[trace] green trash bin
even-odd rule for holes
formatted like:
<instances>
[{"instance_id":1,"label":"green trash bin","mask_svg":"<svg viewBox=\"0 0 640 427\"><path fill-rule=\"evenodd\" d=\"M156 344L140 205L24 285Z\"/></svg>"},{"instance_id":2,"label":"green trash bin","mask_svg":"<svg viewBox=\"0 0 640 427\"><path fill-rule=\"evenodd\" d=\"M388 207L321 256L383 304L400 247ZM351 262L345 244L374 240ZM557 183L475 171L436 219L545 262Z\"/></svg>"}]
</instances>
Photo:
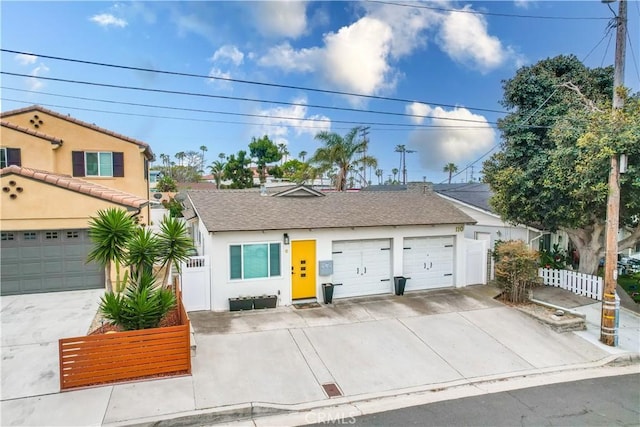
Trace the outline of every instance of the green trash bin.
<instances>
[{"instance_id":1,"label":"green trash bin","mask_svg":"<svg viewBox=\"0 0 640 427\"><path fill-rule=\"evenodd\" d=\"M405 287L407 278L403 276L394 276L394 281L395 295L399 296L404 294Z\"/></svg>"},{"instance_id":2,"label":"green trash bin","mask_svg":"<svg viewBox=\"0 0 640 427\"><path fill-rule=\"evenodd\" d=\"M331 283L323 283L322 286L324 302L326 304L331 304L332 302L333 293L334 285Z\"/></svg>"}]
</instances>

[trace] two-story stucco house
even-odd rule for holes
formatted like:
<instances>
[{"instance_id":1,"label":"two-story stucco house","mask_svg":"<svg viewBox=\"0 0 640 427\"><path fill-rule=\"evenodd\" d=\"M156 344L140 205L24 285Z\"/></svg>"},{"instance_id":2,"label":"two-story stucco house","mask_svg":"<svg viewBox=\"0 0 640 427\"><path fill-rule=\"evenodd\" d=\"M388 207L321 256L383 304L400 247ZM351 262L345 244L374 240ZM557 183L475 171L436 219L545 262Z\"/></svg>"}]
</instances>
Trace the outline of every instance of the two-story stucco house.
<instances>
[{"instance_id":1,"label":"two-story stucco house","mask_svg":"<svg viewBox=\"0 0 640 427\"><path fill-rule=\"evenodd\" d=\"M154 156L148 144L39 106L30 107L1 113L0 155L1 205L0 215L1 273L1 295L94 288L104 287L104 272L99 266L85 261L92 246L87 234L88 221L98 210L110 207L120 207L131 211L140 223L148 224L150 216L148 201L149 190L148 167Z\"/></svg>"}]
</instances>

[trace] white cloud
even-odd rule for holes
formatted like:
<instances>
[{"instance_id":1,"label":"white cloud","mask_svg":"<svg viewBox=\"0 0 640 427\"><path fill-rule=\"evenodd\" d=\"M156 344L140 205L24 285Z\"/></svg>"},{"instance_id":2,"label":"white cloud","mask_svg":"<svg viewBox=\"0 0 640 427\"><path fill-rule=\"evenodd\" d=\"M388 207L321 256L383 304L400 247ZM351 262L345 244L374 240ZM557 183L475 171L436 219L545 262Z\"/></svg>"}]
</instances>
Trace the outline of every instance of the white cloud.
<instances>
[{"instance_id":1,"label":"white cloud","mask_svg":"<svg viewBox=\"0 0 640 427\"><path fill-rule=\"evenodd\" d=\"M526 9L530 8L528 7L536 0L514 0L514 5L519 8Z\"/></svg>"},{"instance_id":2,"label":"white cloud","mask_svg":"<svg viewBox=\"0 0 640 427\"><path fill-rule=\"evenodd\" d=\"M505 48L497 37L488 34L486 21L483 16L464 12L451 12L444 17L439 35L439 43L441 47L453 60L476 69L484 73L492 70L504 64L507 59L513 54L509 48ZM464 10L471 10L471 6L465 6Z\"/></svg>"},{"instance_id":3,"label":"white cloud","mask_svg":"<svg viewBox=\"0 0 640 427\"><path fill-rule=\"evenodd\" d=\"M41 80L36 78L40 76L49 72L50 70L45 64L41 63L31 71L31 77L26 78L26 82L29 90L33 91L37 91L43 88L46 84Z\"/></svg>"},{"instance_id":4,"label":"white cloud","mask_svg":"<svg viewBox=\"0 0 640 427\"><path fill-rule=\"evenodd\" d=\"M113 26L123 28L129 24L124 19L118 18L111 14L104 13L102 14L95 15L90 18L90 21L92 21L103 27Z\"/></svg>"},{"instance_id":5,"label":"white cloud","mask_svg":"<svg viewBox=\"0 0 640 427\"><path fill-rule=\"evenodd\" d=\"M230 79L233 77L229 71L223 71L218 68L214 67L210 70L209 75L211 78L206 82L218 89L233 91L232 82L226 81L226 79Z\"/></svg>"},{"instance_id":6,"label":"white cloud","mask_svg":"<svg viewBox=\"0 0 640 427\"><path fill-rule=\"evenodd\" d=\"M251 3L251 9L253 13L256 27L265 36L296 38L304 34L307 31L306 2L298 0L287 0L283 1L264 1Z\"/></svg>"},{"instance_id":7,"label":"white cloud","mask_svg":"<svg viewBox=\"0 0 640 427\"><path fill-rule=\"evenodd\" d=\"M26 54L18 54L13 58L21 65L29 65L33 64L37 61L38 57L34 55Z\"/></svg>"},{"instance_id":8,"label":"white cloud","mask_svg":"<svg viewBox=\"0 0 640 427\"><path fill-rule=\"evenodd\" d=\"M409 146L418 151L421 165L425 168L439 171L446 164L452 162L459 165L471 162L494 146L496 138L496 132L488 123L484 116L474 114L467 109L460 107L447 111L440 107L434 108L424 104L415 103L406 107L407 111L415 114L432 116L428 120L428 124L441 127L427 130L413 130L409 137ZM419 120L425 119L415 118Z\"/></svg>"},{"instance_id":9,"label":"white cloud","mask_svg":"<svg viewBox=\"0 0 640 427\"><path fill-rule=\"evenodd\" d=\"M319 60L322 54L321 48L314 48L295 50L288 41L269 49L266 54L258 59L258 64L267 67L276 67L288 72L294 71L301 72L310 72L315 71L320 62Z\"/></svg>"},{"instance_id":10,"label":"white cloud","mask_svg":"<svg viewBox=\"0 0 640 427\"><path fill-rule=\"evenodd\" d=\"M365 94L374 94L386 87L393 86L392 75L392 68L388 63L393 35L390 26L383 22L374 18L364 17L348 27L343 27L336 33L331 33L325 36L325 61L323 61L324 77L340 89Z\"/></svg>"},{"instance_id":11,"label":"white cloud","mask_svg":"<svg viewBox=\"0 0 640 427\"><path fill-rule=\"evenodd\" d=\"M254 135L267 135L277 144L283 143L288 144L291 137L300 137L306 134L313 136L321 131L329 131L331 128L331 123L328 117L321 115L308 115L307 100L303 97L291 100L291 102L299 105L282 106L261 110L255 111L255 114L266 116L266 118L259 119L262 124L256 125L252 131Z\"/></svg>"},{"instance_id":12,"label":"white cloud","mask_svg":"<svg viewBox=\"0 0 640 427\"><path fill-rule=\"evenodd\" d=\"M178 15L174 16L174 20L177 27L179 36L184 36L190 32L203 37L208 40L213 41L216 39L213 26L208 23L203 21L198 15L192 14L190 15Z\"/></svg>"},{"instance_id":13,"label":"white cloud","mask_svg":"<svg viewBox=\"0 0 640 427\"><path fill-rule=\"evenodd\" d=\"M410 120L415 124L420 124L424 123L425 117L431 114L432 108L426 104L414 102L406 106L405 109L406 113L416 116L422 116L420 117L411 117Z\"/></svg>"},{"instance_id":14,"label":"white cloud","mask_svg":"<svg viewBox=\"0 0 640 427\"><path fill-rule=\"evenodd\" d=\"M231 45L224 45L216 51L213 55L211 59L213 61L227 61L232 63L237 66L242 63L244 58L244 54L235 46Z\"/></svg>"}]
</instances>

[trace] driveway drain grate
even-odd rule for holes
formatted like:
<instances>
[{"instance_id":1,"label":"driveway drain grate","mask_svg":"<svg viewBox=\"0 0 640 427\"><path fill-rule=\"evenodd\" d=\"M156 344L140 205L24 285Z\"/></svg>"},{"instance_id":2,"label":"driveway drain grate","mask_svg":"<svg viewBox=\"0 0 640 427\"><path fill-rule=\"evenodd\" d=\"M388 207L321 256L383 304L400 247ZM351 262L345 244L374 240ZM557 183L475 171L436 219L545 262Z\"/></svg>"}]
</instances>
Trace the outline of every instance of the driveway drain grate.
<instances>
[{"instance_id":1,"label":"driveway drain grate","mask_svg":"<svg viewBox=\"0 0 640 427\"><path fill-rule=\"evenodd\" d=\"M328 397L335 397L342 396L342 394L340 390L336 384L334 383L328 383L322 385L323 388Z\"/></svg>"}]
</instances>

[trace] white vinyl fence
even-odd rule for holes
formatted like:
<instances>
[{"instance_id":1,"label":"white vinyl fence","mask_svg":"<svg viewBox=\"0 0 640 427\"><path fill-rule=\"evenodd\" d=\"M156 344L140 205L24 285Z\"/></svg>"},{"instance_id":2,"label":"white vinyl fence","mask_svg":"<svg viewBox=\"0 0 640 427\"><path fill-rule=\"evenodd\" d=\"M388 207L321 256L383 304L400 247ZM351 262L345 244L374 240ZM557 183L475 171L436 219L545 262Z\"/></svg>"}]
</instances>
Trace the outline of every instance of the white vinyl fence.
<instances>
[{"instance_id":1,"label":"white vinyl fence","mask_svg":"<svg viewBox=\"0 0 640 427\"><path fill-rule=\"evenodd\" d=\"M602 300L603 290L603 279L600 277L572 271L568 270L563 270L539 268L539 276L543 278L543 282L545 285L557 287L571 291L577 294L597 300Z\"/></svg>"},{"instance_id":2,"label":"white vinyl fence","mask_svg":"<svg viewBox=\"0 0 640 427\"><path fill-rule=\"evenodd\" d=\"M183 301L186 311L193 311L210 310L210 274L209 257L201 256L194 256L189 258L186 262L181 265L182 276L181 279L182 283Z\"/></svg>"}]
</instances>

